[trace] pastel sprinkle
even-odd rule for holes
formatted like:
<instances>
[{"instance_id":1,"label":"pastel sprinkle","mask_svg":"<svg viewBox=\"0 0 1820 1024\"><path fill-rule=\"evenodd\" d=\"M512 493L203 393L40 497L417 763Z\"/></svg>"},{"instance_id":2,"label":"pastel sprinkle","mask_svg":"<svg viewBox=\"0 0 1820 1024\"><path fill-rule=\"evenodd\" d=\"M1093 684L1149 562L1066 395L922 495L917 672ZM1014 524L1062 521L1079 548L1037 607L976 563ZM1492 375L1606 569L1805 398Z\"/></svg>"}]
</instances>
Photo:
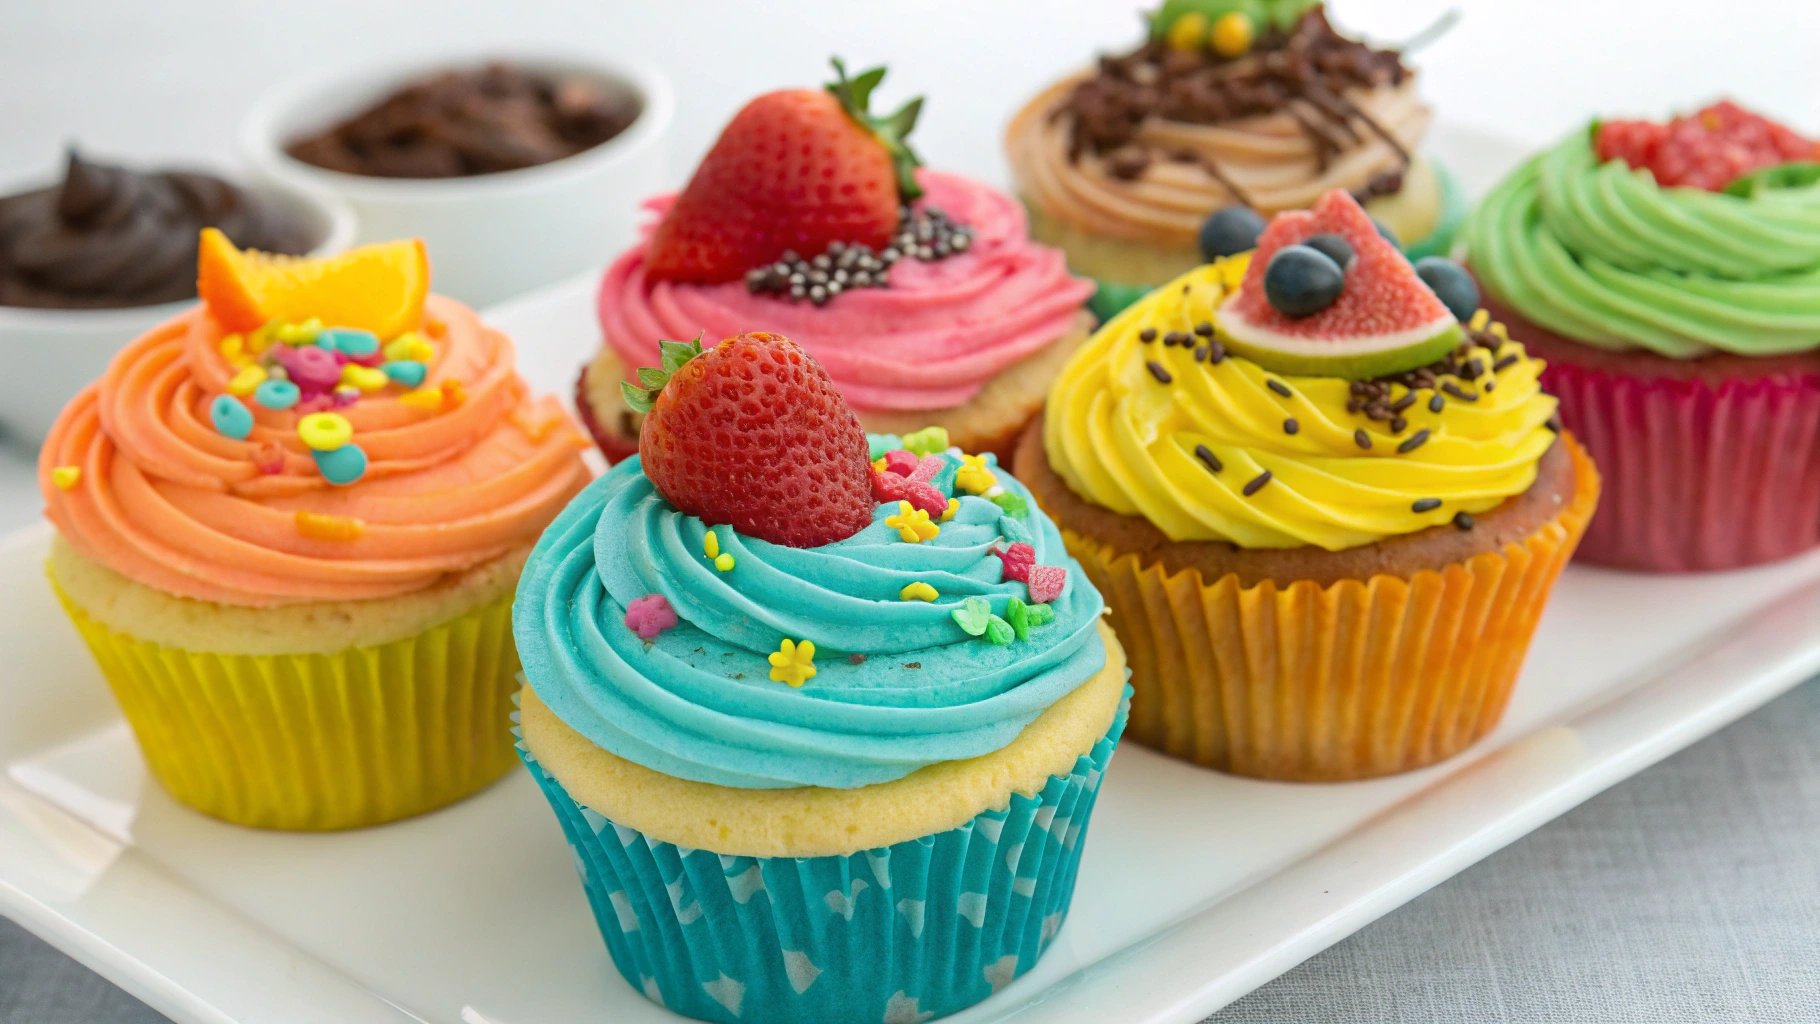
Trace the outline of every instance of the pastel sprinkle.
<instances>
[{"instance_id":1,"label":"pastel sprinkle","mask_svg":"<svg viewBox=\"0 0 1820 1024\"><path fill-rule=\"evenodd\" d=\"M371 355L379 351L380 345L378 337L370 331L355 328L335 327L321 332L316 340L318 344L333 348L351 357L360 358Z\"/></svg>"},{"instance_id":2,"label":"pastel sprinkle","mask_svg":"<svg viewBox=\"0 0 1820 1024\"><path fill-rule=\"evenodd\" d=\"M884 458L881 456L874 459L871 465L874 471L878 473L882 473L886 472L887 465Z\"/></svg>"},{"instance_id":3,"label":"pastel sprinkle","mask_svg":"<svg viewBox=\"0 0 1820 1024\"><path fill-rule=\"evenodd\" d=\"M368 467L368 457L359 445L349 443L330 450L314 450L312 454L322 476L331 484L341 486L352 484L363 477Z\"/></svg>"},{"instance_id":4,"label":"pastel sprinkle","mask_svg":"<svg viewBox=\"0 0 1820 1024\"><path fill-rule=\"evenodd\" d=\"M940 596L938 592L932 585L918 580L907 585L900 591L899 599L905 601L915 600L928 602L932 602Z\"/></svg>"},{"instance_id":5,"label":"pastel sprinkle","mask_svg":"<svg viewBox=\"0 0 1820 1024\"><path fill-rule=\"evenodd\" d=\"M430 344L417 332L407 332L398 336L384 347L383 354L386 360L408 360L422 362L427 362L434 356L434 351Z\"/></svg>"},{"instance_id":6,"label":"pastel sprinkle","mask_svg":"<svg viewBox=\"0 0 1820 1024\"><path fill-rule=\"evenodd\" d=\"M306 415L298 422L297 431L299 438L310 448L317 451L332 451L347 445L353 437L353 427L345 417L335 413L319 412Z\"/></svg>"},{"instance_id":7,"label":"pastel sprinkle","mask_svg":"<svg viewBox=\"0 0 1820 1024\"><path fill-rule=\"evenodd\" d=\"M295 384L287 380L277 380L269 379L260 383L253 394L254 402L264 408L281 411L293 407L300 400L301 391Z\"/></svg>"},{"instance_id":8,"label":"pastel sprinkle","mask_svg":"<svg viewBox=\"0 0 1820 1024\"><path fill-rule=\"evenodd\" d=\"M233 365L244 365L249 359L246 348L246 341L243 335L237 333L227 335L219 342L218 349L223 358Z\"/></svg>"},{"instance_id":9,"label":"pastel sprinkle","mask_svg":"<svg viewBox=\"0 0 1820 1024\"><path fill-rule=\"evenodd\" d=\"M720 553L720 548L717 533L711 529L705 533L703 543L705 556L711 560L716 558Z\"/></svg>"},{"instance_id":10,"label":"pastel sprinkle","mask_svg":"<svg viewBox=\"0 0 1820 1024\"><path fill-rule=\"evenodd\" d=\"M229 394L240 397L246 397L253 394L261 383L267 379L268 373L264 368L256 365L250 365L239 370L229 381L226 387Z\"/></svg>"},{"instance_id":11,"label":"pastel sprinkle","mask_svg":"<svg viewBox=\"0 0 1820 1024\"><path fill-rule=\"evenodd\" d=\"M1472 316L1469 321L1469 329L1476 331L1485 329L1490 319L1490 314L1488 310L1482 309L1478 309Z\"/></svg>"},{"instance_id":12,"label":"pastel sprinkle","mask_svg":"<svg viewBox=\"0 0 1820 1024\"><path fill-rule=\"evenodd\" d=\"M410 391L399 397L399 401L409 407L426 412L435 412L440 410L443 404L443 391L433 386Z\"/></svg>"},{"instance_id":13,"label":"pastel sprinkle","mask_svg":"<svg viewBox=\"0 0 1820 1024\"><path fill-rule=\"evenodd\" d=\"M1026 617L1031 628L1043 626L1054 620L1054 612L1051 606L1045 603L1029 604L1026 608Z\"/></svg>"},{"instance_id":14,"label":"pastel sprinkle","mask_svg":"<svg viewBox=\"0 0 1820 1024\"><path fill-rule=\"evenodd\" d=\"M82 472L81 467L74 465L61 465L52 469L51 474L52 483L60 490L69 491L76 487L80 480Z\"/></svg>"},{"instance_id":15,"label":"pastel sprinkle","mask_svg":"<svg viewBox=\"0 0 1820 1024\"><path fill-rule=\"evenodd\" d=\"M869 459L876 460L880 458L888 451L905 447L899 435L887 434L878 435L868 435L869 451Z\"/></svg>"},{"instance_id":16,"label":"pastel sprinkle","mask_svg":"<svg viewBox=\"0 0 1820 1024\"><path fill-rule=\"evenodd\" d=\"M949 521L957 514L960 504L959 499L951 498L947 502L946 507L939 518L939 522L945 523Z\"/></svg>"},{"instance_id":17,"label":"pastel sprinkle","mask_svg":"<svg viewBox=\"0 0 1820 1024\"><path fill-rule=\"evenodd\" d=\"M997 485L997 479L988 467L984 455L962 455L963 464L956 474L955 483L958 488L970 494L981 495Z\"/></svg>"},{"instance_id":18,"label":"pastel sprinkle","mask_svg":"<svg viewBox=\"0 0 1820 1024\"><path fill-rule=\"evenodd\" d=\"M425 363L413 360L390 360L380 365L378 370L393 381L410 388L414 388L421 385L427 374L427 367Z\"/></svg>"},{"instance_id":19,"label":"pastel sprinkle","mask_svg":"<svg viewBox=\"0 0 1820 1024\"><path fill-rule=\"evenodd\" d=\"M251 433L254 423L253 415L237 397L224 394L216 397L210 408L210 419L216 430L223 435L235 440L243 440Z\"/></svg>"},{"instance_id":20,"label":"pastel sprinkle","mask_svg":"<svg viewBox=\"0 0 1820 1024\"><path fill-rule=\"evenodd\" d=\"M372 392L382 390L391 383L392 378L382 371L355 363L342 365L340 379L343 385L355 387L364 392Z\"/></svg>"},{"instance_id":21,"label":"pastel sprinkle","mask_svg":"<svg viewBox=\"0 0 1820 1024\"><path fill-rule=\"evenodd\" d=\"M885 525L897 530L901 539L909 543L918 543L939 536L940 527L930 520L928 512L919 508L915 508L907 501L899 501L899 514L888 516L885 521Z\"/></svg>"},{"instance_id":22,"label":"pastel sprinkle","mask_svg":"<svg viewBox=\"0 0 1820 1024\"><path fill-rule=\"evenodd\" d=\"M290 323L278 325L274 333L278 341L295 346L305 345L314 343L322 332L322 324L318 318L311 318L301 323Z\"/></svg>"},{"instance_id":23,"label":"pastel sprinkle","mask_svg":"<svg viewBox=\"0 0 1820 1024\"><path fill-rule=\"evenodd\" d=\"M771 666L770 679L799 688L808 680L814 677L817 671L812 662L815 651L813 641L804 640L799 643L784 637L778 651L769 655L768 660Z\"/></svg>"},{"instance_id":24,"label":"pastel sprinkle","mask_svg":"<svg viewBox=\"0 0 1820 1024\"><path fill-rule=\"evenodd\" d=\"M989 500L993 501L1006 515L1020 517L1024 516L1028 513L1029 507L1028 502L1019 495L1009 492L1002 492L991 496Z\"/></svg>"},{"instance_id":25,"label":"pastel sprinkle","mask_svg":"<svg viewBox=\"0 0 1820 1024\"><path fill-rule=\"evenodd\" d=\"M1065 567L1049 565L1038 565L1030 568L1026 582L1032 604L1044 604L1059 597L1064 589L1067 577L1067 571Z\"/></svg>"},{"instance_id":26,"label":"pastel sprinkle","mask_svg":"<svg viewBox=\"0 0 1820 1024\"><path fill-rule=\"evenodd\" d=\"M937 426L931 426L903 436L901 447L920 456L930 455L944 451L950 446L949 435L945 428Z\"/></svg>"},{"instance_id":27,"label":"pastel sprinkle","mask_svg":"<svg viewBox=\"0 0 1820 1024\"><path fill-rule=\"evenodd\" d=\"M993 614L989 619L985 632L984 637L990 643L1001 646L1011 644L1016 638L1016 631L1005 619Z\"/></svg>"},{"instance_id":28,"label":"pastel sprinkle","mask_svg":"<svg viewBox=\"0 0 1820 1024\"><path fill-rule=\"evenodd\" d=\"M1017 640L1027 640L1029 633L1029 606L1019 599L1013 597L1008 599L1006 612L1004 618L1012 626Z\"/></svg>"},{"instance_id":29,"label":"pastel sprinkle","mask_svg":"<svg viewBox=\"0 0 1820 1024\"><path fill-rule=\"evenodd\" d=\"M723 552L715 557L713 564L718 571L725 572L731 571L735 566L735 557L730 553Z\"/></svg>"},{"instance_id":30,"label":"pastel sprinkle","mask_svg":"<svg viewBox=\"0 0 1820 1024\"><path fill-rule=\"evenodd\" d=\"M964 632L972 636L982 636L986 631L992 618L989 602L983 597L967 597L959 607L952 610L951 616Z\"/></svg>"},{"instance_id":31,"label":"pastel sprinkle","mask_svg":"<svg viewBox=\"0 0 1820 1024\"><path fill-rule=\"evenodd\" d=\"M633 600L627 604L624 624L642 639L648 641L655 639L662 632L677 625L679 621L678 615L662 594L651 594Z\"/></svg>"},{"instance_id":32,"label":"pastel sprinkle","mask_svg":"<svg viewBox=\"0 0 1820 1024\"><path fill-rule=\"evenodd\" d=\"M300 535L312 539L343 541L352 541L360 538L364 530L364 522L358 518L299 510L294 515L295 528Z\"/></svg>"}]
</instances>

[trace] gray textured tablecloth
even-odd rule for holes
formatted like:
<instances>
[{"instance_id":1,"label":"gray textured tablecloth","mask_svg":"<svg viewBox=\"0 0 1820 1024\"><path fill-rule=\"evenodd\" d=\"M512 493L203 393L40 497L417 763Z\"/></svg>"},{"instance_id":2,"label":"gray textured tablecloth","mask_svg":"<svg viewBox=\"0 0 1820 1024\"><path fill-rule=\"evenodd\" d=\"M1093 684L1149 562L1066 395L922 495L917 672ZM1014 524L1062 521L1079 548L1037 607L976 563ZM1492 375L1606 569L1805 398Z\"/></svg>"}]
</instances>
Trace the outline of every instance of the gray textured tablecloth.
<instances>
[{"instance_id":1,"label":"gray textured tablecloth","mask_svg":"<svg viewBox=\"0 0 1820 1024\"><path fill-rule=\"evenodd\" d=\"M1322 1022L1421 1024L1529 1024L1533 1022L1820 1022L1820 682L1815 680L1706 741L1589 802L1346 940L1212 1018L1210 1024L1316 1024ZM5 920L0 920L0 1024L143 1024L164 1019Z\"/></svg>"}]
</instances>

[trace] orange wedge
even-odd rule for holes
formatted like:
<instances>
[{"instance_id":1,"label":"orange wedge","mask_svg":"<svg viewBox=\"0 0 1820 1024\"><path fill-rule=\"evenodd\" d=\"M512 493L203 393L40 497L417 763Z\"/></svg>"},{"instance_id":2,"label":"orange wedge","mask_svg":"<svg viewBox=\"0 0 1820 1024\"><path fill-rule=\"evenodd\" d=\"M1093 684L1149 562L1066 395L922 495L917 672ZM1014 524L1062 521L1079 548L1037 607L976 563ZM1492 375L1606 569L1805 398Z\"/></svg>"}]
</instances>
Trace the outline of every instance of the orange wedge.
<instances>
[{"instance_id":1,"label":"orange wedge","mask_svg":"<svg viewBox=\"0 0 1820 1024\"><path fill-rule=\"evenodd\" d=\"M412 239L368 245L326 258L293 257L239 249L217 229L207 227L201 232L198 271L198 292L218 321L229 331L250 331L272 320L299 322L314 317L329 326L363 328L386 340L420 324L431 273L422 240Z\"/></svg>"}]
</instances>

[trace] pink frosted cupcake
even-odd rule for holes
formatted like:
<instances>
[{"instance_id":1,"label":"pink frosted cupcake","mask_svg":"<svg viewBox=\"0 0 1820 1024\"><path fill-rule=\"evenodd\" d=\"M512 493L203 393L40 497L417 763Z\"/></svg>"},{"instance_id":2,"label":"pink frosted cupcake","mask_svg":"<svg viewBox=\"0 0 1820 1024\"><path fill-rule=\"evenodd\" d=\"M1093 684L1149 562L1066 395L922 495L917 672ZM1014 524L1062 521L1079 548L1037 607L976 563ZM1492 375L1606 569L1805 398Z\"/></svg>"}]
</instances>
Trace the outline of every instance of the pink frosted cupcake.
<instances>
[{"instance_id":1,"label":"pink frosted cupcake","mask_svg":"<svg viewBox=\"0 0 1820 1024\"><path fill-rule=\"evenodd\" d=\"M758 327L788 335L825 367L869 432L901 435L933 424L964 450L1009 455L1016 437L1041 408L1048 386L1094 323L1084 307L1094 285L1069 274L1061 251L1030 242L1022 209L1015 200L968 178L922 169L904 139L914 122L920 99L883 118L869 114L866 103L883 69L848 78L837 62L838 79L824 90L790 89L758 96L734 117L682 193L648 201L657 218L643 239L609 266L598 297L603 349L578 380L577 405L601 449L614 460L636 453L640 420L633 368L660 364L659 340L731 336Z\"/></svg>"}]
</instances>

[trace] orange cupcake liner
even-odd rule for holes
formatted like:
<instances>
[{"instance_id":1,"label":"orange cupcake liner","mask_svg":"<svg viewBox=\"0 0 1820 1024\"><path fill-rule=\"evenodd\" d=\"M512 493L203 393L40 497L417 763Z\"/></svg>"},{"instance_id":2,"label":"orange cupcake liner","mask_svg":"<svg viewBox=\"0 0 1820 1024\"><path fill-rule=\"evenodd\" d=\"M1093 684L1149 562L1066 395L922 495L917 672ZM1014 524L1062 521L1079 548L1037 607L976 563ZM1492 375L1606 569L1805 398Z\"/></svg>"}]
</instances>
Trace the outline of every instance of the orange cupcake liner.
<instances>
[{"instance_id":1,"label":"orange cupcake liner","mask_svg":"<svg viewBox=\"0 0 1820 1024\"><path fill-rule=\"evenodd\" d=\"M1241 587L1235 574L1207 584L1195 568L1174 573L1064 528L1064 541L1111 608L1111 623L1128 655L1134 693L1127 736L1167 754L1219 771L1278 781L1334 781L1370 778L1422 768L1456 754L1489 732L1500 721L1551 588L1587 528L1599 495L1599 475L1582 447L1563 433L1575 469L1575 494L1568 507L1520 542L1404 578L1385 574L1323 586L1308 580Z\"/></svg>"}]
</instances>

